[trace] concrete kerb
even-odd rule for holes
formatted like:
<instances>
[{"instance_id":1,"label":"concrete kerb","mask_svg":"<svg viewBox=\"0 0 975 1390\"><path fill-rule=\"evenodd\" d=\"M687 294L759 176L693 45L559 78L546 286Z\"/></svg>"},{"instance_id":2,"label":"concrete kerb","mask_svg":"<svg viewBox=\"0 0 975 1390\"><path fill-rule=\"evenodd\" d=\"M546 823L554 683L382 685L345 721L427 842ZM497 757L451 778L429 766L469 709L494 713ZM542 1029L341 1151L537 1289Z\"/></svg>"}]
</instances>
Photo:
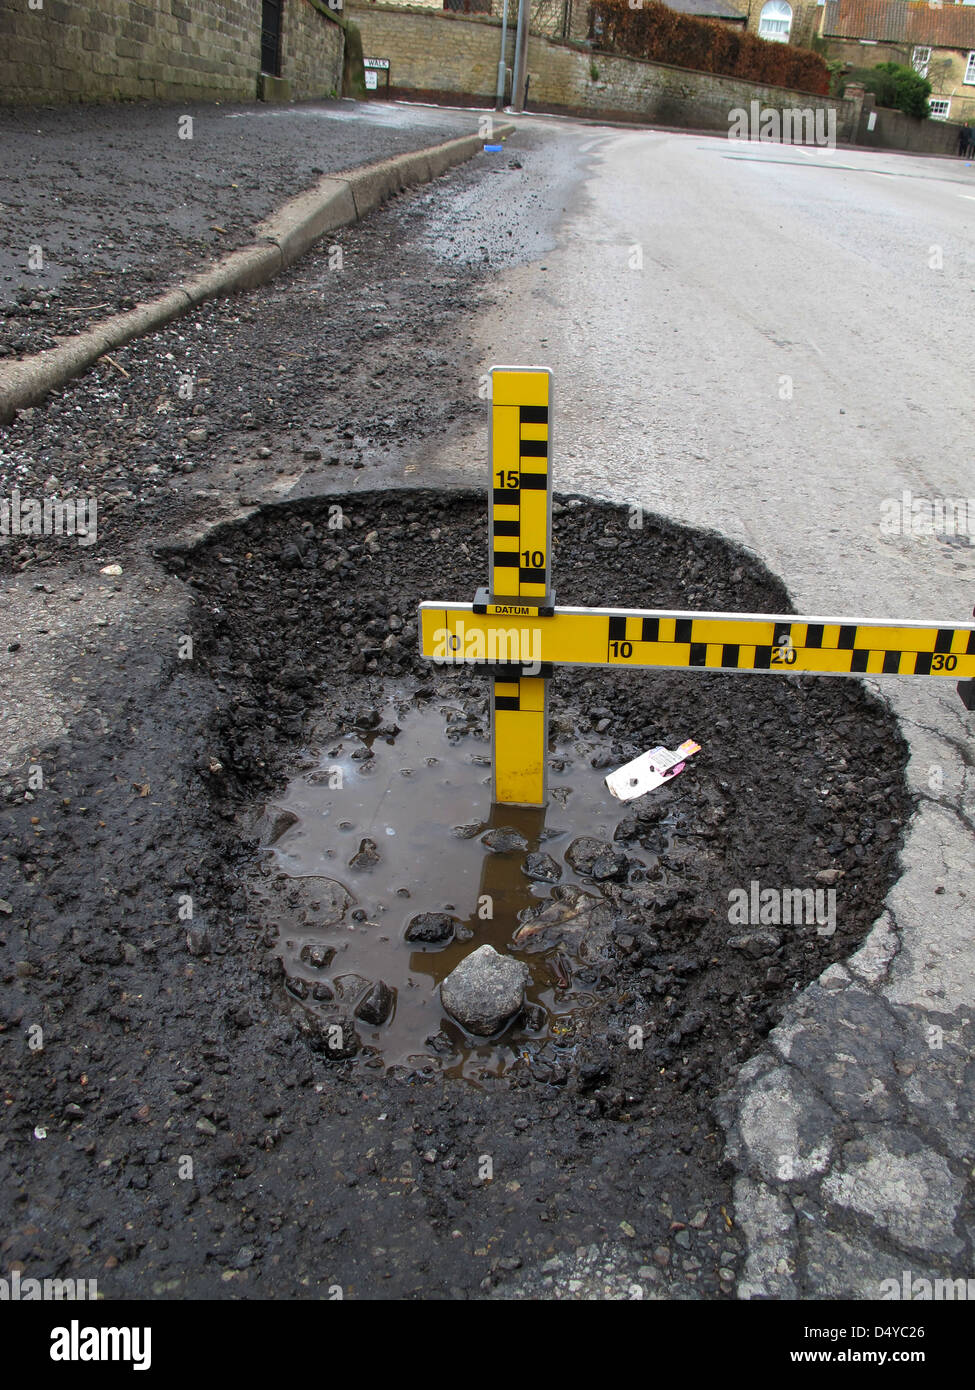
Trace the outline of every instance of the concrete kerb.
<instances>
[{"instance_id":1,"label":"concrete kerb","mask_svg":"<svg viewBox=\"0 0 975 1390\"><path fill-rule=\"evenodd\" d=\"M66 340L58 346L25 359L4 365L0 372L0 424L11 420L17 409L37 403L51 390L84 371L104 353L164 324L186 312L193 305L185 291L178 288L123 314L114 316L75 338Z\"/></svg>"},{"instance_id":2,"label":"concrete kerb","mask_svg":"<svg viewBox=\"0 0 975 1390\"><path fill-rule=\"evenodd\" d=\"M209 270L181 284L180 289L194 306L231 289L242 290L254 288L274 277L285 264L280 247L276 244L266 244L243 249L230 254Z\"/></svg>"},{"instance_id":3,"label":"concrete kerb","mask_svg":"<svg viewBox=\"0 0 975 1390\"><path fill-rule=\"evenodd\" d=\"M257 234L277 248L282 266L288 266L301 256L318 238L327 232L356 220L358 211L347 179L331 177L318 183L314 188L290 201L281 209L257 227Z\"/></svg>"},{"instance_id":4,"label":"concrete kerb","mask_svg":"<svg viewBox=\"0 0 975 1390\"><path fill-rule=\"evenodd\" d=\"M384 161L365 170L349 175L349 188L354 201L357 214L361 218L388 198L400 192L408 185L430 180L430 159L411 154L403 164L393 160Z\"/></svg>"},{"instance_id":5,"label":"concrete kerb","mask_svg":"<svg viewBox=\"0 0 975 1390\"><path fill-rule=\"evenodd\" d=\"M208 270L177 285L162 296L106 320L46 351L0 366L0 424L10 422L17 410L39 403L49 393L89 368L100 356L175 319L209 298L257 287L291 264L325 233L360 219L396 192L429 181L475 155L485 143L479 136L465 136L326 178L289 201L256 228L259 241L227 255ZM499 127L492 138L505 139L516 130L511 124Z\"/></svg>"},{"instance_id":6,"label":"concrete kerb","mask_svg":"<svg viewBox=\"0 0 975 1390\"><path fill-rule=\"evenodd\" d=\"M465 161L481 148L483 141L478 136L464 136L442 144L378 163L350 173L348 179L358 216L362 217L385 199L412 185L429 181L456 164ZM512 125L506 125L498 129L496 138L506 139L516 128Z\"/></svg>"}]
</instances>

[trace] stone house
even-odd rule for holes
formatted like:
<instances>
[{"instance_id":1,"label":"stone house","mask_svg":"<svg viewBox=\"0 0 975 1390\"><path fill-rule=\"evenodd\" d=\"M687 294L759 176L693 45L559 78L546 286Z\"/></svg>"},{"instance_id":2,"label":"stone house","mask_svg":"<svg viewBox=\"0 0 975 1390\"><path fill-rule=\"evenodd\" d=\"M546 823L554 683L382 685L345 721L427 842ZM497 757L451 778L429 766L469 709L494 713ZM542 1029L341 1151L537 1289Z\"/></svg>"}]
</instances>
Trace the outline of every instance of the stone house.
<instances>
[{"instance_id":1,"label":"stone house","mask_svg":"<svg viewBox=\"0 0 975 1390\"><path fill-rule=\"evenodd\" d=\"M817 33L824 6L816 0L734 0L737 8L745 15L747 31L771 42L783 42L802 47L810 47L813 38Z\"/></svg>"},{"instance_id":2,"label":"stone house","mask_svg":"<svg viewBox=\"0 0 975 1390\"><path fill-rule=\"evenodd\" d=\"M747 16L741 5L733 0L662 0L671 9L697 18L713 20L724 23L733 28L745 29L747 21Z\"/></svg>"},{"instance_id":3,"label":"stone house","mask_svg":"<svg viewBox=\"0 0 975 1390\"><path fill-rule=\"evenodd\" d=\"M826 57L858 67L871 67L889 61L911 66L931 82L930 110L932 117L967 124L975 123L975 3L912 3L908 0L832 0L822 7L821 34L827 45Z\"/></svg>"}]
</instances>

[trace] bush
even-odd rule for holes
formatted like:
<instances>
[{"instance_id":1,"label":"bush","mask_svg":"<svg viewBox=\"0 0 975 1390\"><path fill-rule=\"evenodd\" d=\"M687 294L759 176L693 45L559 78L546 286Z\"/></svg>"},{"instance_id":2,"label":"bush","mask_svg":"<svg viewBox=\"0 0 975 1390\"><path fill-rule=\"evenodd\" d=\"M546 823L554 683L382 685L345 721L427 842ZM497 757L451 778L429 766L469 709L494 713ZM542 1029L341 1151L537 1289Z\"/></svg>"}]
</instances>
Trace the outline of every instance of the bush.
<instances>
[{"instance_id":1,"label":"bush","mask_svg":"<svg viewBox=\"0 0 975 1390\"><path fill-rule=\"evenodd\" d=\"M923 118L929 115L928 100L932 89L929 80L922 77L911 67L888 62L867 70L862 70L858 78L867 90L874 94L877 105L898 110L912 116Z\"/></svg>"},{"instance_id":2,"label":"bush","mask_svg":"<svg viewBox=\"0 0 975 1390\"><path fill-rule=\"evenodd\" d=\"M844 90L845 84L848 79L846 75L846 64L841 60L834 60L826 59L826 64L829 76L829 94L836 98L841 98Z\"/></svg>"},{"instance_id":3,"label":"bush","mask_svg":"<svg viewBox=\"0 0 975 1390\"><path fill-rule=\"evenodd\" d=\"M698 19L673 10L656 0L645 0L641 8L631 9L628 0L599 0L592 8L593 23L597 17L602 20L601 46L626 55L692 69L793 88L825 96L829 90L829 73L823 58L812 51L764 40L716 21Z\"/></svg>"}]
</instances>

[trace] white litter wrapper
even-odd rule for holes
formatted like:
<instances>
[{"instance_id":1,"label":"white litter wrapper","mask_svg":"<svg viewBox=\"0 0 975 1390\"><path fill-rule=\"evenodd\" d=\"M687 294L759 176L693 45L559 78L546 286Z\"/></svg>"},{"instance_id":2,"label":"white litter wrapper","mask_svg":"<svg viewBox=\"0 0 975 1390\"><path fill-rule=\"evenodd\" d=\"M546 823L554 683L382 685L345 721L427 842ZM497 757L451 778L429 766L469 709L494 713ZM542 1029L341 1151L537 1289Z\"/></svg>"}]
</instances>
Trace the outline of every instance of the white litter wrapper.
<instances>
[{"instance_id":1,"label":"white litter wrapper","mask_svg":"<svg viewBox=\"0 0 975 1390\"><path fill-rule=\"evenodd\" d=\"M692 740L686 740L674 753L662 746L658 746L639 756L605 778L606 785L613 796L622 801L629 801L657 788L677 775L683 770L687 759L700 750L700 746Z\"/></svg>"}]
</instances>

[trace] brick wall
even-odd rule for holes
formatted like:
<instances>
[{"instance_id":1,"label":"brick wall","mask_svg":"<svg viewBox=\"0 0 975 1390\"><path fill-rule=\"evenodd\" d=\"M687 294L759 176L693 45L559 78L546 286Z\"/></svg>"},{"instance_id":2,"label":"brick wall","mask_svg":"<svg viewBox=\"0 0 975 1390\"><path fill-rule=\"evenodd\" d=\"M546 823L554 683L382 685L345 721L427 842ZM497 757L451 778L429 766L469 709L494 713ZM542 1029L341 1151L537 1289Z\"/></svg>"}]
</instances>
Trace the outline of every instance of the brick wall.
<instances>
[{"instance_id":1,"label":"brick wall","mask_svg":"<svg viewBox=\"0 0 975 1390\"><path fill-rule=\"evenodd\" d=\"M0 102L7 104L129 99L160 100L255 99L260 65L261 0L61 0L41 0L41 8L32 9L28 0L0 0ZM283 24L283 77L291 79L293 98L320 96L340 88L343 31L327 11L308 0L286 0Z\"/></svg>"}]
</instances>

